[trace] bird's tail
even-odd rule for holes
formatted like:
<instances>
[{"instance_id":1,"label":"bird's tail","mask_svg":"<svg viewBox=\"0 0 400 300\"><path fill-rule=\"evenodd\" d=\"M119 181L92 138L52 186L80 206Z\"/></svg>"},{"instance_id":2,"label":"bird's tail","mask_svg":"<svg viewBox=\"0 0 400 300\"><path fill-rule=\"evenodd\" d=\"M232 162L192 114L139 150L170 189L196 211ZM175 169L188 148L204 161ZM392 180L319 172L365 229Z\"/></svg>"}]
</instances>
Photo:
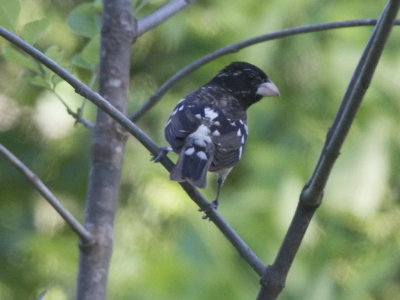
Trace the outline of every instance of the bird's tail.
<instances>
[{"instance_id":1,"label":"bird's tail","mask_svg":"<svg viewBox=\"0 0 400 300\"><path fill-rule=\"evenodd\" d=\"M188 140L180 152L178 161L175 166L170 175L170 179L178 182L187 181L199 188L205 188L207 184L206 176L214 155L214 145L210 142L205 142L202 140L200 141L196 139L188 139Z\"/></svg>"}]
</instances>

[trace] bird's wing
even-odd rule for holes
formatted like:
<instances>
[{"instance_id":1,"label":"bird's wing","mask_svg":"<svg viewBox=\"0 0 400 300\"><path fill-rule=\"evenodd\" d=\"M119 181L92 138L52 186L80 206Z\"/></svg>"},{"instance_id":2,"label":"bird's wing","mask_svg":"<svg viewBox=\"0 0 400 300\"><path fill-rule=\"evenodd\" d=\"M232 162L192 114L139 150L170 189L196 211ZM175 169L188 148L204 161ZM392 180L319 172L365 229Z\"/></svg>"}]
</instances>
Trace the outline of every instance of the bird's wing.
<instances>
[{"instance_id":1,"label":"bird's wing","mask_svg":"<svg viewBox=\"0 0 400 300\"><path fill-rule=\"evenodd\" d=\"M194 107L188 103L187 99L184 98L177 104L165 126L165 137L175 151L178 152L183 146L185 142L186 137L190 134L195 131L200 124L200 120L195 117L195 113L193 111Z\"/></svg>"},{"instance_id":2,"label":"bird's wing","mask_svg":"<svg viewBox=\"0 0 400 300\"><path fill-rule=\"evenodd\" d=\"M229 168L233 166L241 159L244 149L246 143L247 135L247 126L245 120L226 120L227 122L220 121L221 125L219 126L213 125L211 129L211 133L213 141L215 145L215 150L213 163L210 167L210 171L217 171L225 168Z\"/></svg>"}]
</instances>

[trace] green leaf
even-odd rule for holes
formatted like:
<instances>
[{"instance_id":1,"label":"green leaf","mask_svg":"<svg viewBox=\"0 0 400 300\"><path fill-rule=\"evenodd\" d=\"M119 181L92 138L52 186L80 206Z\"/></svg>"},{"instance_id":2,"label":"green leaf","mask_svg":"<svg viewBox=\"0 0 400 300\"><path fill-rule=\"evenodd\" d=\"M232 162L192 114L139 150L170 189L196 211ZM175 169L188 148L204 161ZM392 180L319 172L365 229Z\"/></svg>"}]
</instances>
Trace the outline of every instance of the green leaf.
<instances>
[{"instance_id":1,"label":"green leaf","mask_svg":"<svg viewBox=\"0 0 400 300\"><path fill-rule=\"evenodd\" d=\"M35 86L47 88L45 89L51 89L51 87L49 83L42 77L38 75L34 76L28 76L24 78L31 84Z\"/></svg>"},{"instance_id":2,"label":"green leaf","mask_svg":"<svg viewBox=\"0 0 400 300\"><path fill-rule=\"evenodd\" d=\"M39 68L37 64L33 59L26 55L25 55L11 47L12 46L5 45L4 48L3 54L6 59L17 64L21 66L29 69L33 71L38 72Z\"/></svg>"},{"instance_id":3,"label":"green leaf","mask_svg":"<svg viewBox=\"0 0 400 300\"><path fill-rule=\"evenodd\" d=\"M99 60L100 38L99 34L95 36L95 37L91 39L79 54L74 56L72 60L72 63L82 68L90 70L94 70L98 64Z\"/></svg>"},{"instance_id":4,"label":"green leaf","mask_svg":"<svg viewBox=\"0 0 400 300\"><path fill-rule=\"evenodd\" d=\"M0 3L0 26L2 26L6 28L11 30L15 30L15 26L17 22L20 11L20 4L18 0L1 0Z\"/></svg>"},{"instance_id":5,"label":"green leaf","mask_svg":"<svg viewBox=\"0 0 400 300\"><path fill-rule=\"evenodd\" d=\"M64 53L59 47L55 46L50 46L45 52L46 56L47 56L56 62L61 66L64 58ZM50 81L54 87L55 86L60 82L64 80L62 79L52 71L51 71L46 68L44 68L46 75L45 77L49 87L50 86Z\"/></svg>"},{"instance_id":6,"label":"green leaf","mask_svg":"<svg viewBox=\"0 0 400 300\"><path fill-rule=\"evenodd\" d=\"M54 87L58 85L59 83L64 81L65 80L57 75L58 74L51 73L51 77L50 79Z\"/></svg>"},{"instance_id":7,"label":"green leaf","mask_svg":"<svg viewBox=\"0 0 400 300\"><path fill-rule=\"evenodd\" d=\"M58 63L60 63L64 56L64 54L60 48L56 46L50 46L45 52L46 56L47 56L53 60Z\"/></svg>"},{"instance_id":8,"label":"green leaf","mask_svg":"<svg viewBox=\"0 0 400 300\"><path fill-rule=\"evenodd\" d=\"M25 41L33 45L34 44L40 39L46 30L49 24L49 20L47 19L40 19L42 20L37 20L26 24L23 29L22 32L22 36Z\"/></svg>"},{"instance_id":9,"label":"green leaf","mask_svg":"<svg viewBox=\"0 0 400 300\"><path fill-rule=\"evenodd\" d=\"M82 36L90 38L94 37L95 35L99 33L100 23L100 16L102 8L97 5L93 3L85 3L79 5L73 9L67 18L67 22L68 24L74 32Z\"/></svg>"},{"instance_id":10,"label":"green leaf","mask_svg":"<svg viewBox=\"0 0 400 300\"><path fill-rule=\"evenodd\" d=\"M81 53L83 59L87 62L93 66L97 66L97 65L99 61L100 41L100 35L96 35L96 36L92 38L84 48Z\"/></svg>"},{"instance_id":11,"label":"green leaf","mask_svg":"<svg viewBox=\"0 0 400 300\"><path fill-rule=\"evenodd\" d=\"M93 66L87 62L83 59L81 54L76 54L78 55L74 55L72 59L72 63L77 66L81 68L86 69L92 71L93 71Z\"/></svg>"}]
</instances>

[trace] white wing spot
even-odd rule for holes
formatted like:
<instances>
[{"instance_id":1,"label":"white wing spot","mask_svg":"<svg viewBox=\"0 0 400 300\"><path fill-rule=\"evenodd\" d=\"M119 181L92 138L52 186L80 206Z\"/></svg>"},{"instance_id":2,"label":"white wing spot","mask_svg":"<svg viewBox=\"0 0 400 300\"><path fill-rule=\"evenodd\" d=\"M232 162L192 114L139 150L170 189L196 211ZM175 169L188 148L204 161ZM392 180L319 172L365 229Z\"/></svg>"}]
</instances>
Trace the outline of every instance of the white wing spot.
<instances>
[{"instance_id":1,"label":"white wing spot","mask_svg":"<svg viewBox=\"0 0 400 300\"><path fill-rule=\"evenodd\" d=\"M197 119L201 119L202 118L200 114L195 114L195 116Z\"/></svg>"},{"instance_id":2,"label":"white wing spot","mask_svg":"<svg viewBox=\"0 0 400 300\"><path fill-rule=\"evenodd\" d=\"M210 133L210 129L206 126L202 124L202 125L199 126L196 131L188 136L194 139L194 143L199 146L204 147L206 146L206 143L210 143L211 141L211 139L209 135Z\"/></svg>"},{"instance_id":3,"label":"white wing spot","mask_svg":"<svg viewBox=\"0 0 400 300\"><path fill-rule=\"evenodd\" d=\"M212 120L218 117L218 113L213 110L210 108L206 107L205 109L204 107L204 113L205 117L211 120Z\"/></svg>"},{"instance_id":4,"label":"white wing spot","mask_svg":"<svg viewBox=\"0 0 400 300\"><path fill-rule=\"evenodd\" d=\"M248 127L245 123L244 126L244 128L247 135L248 133Z\"/></svg>"},{"instance_id":5,"label":"white wing spot","mask_svg":"<svg viewBox=\"0 0 400 300\"><path fill-rule=\"evenodd\" d=\"M184 100L185 102L185 98L183 98L176 103L179 104L183 102Z\"/></svg>"},{"instance_id":6,"label":"white wing spot","mask_svg":"<svg viewBox=\"0 0 400 300\"><path fill-rule=\"evenodd\" d=\"M206 143L204 139L197 139L193 142L198 146L203 147L206 147Z\"/></svg>"},{"instance_id":7,"label":"white wing spot","mask_svg":"<svg viewBox=\"0 0 400 300\"><path fill-rule=\"evenodd\" d=\"M191 147L187 149L184 153L184 154L190 156L188 155L192 155L195 151L195 148L193 147Z\"/></svg>"},{"instance_id":8,"label":"white wing spot","mask_svg":"<svg viewBox=\"0 0 400 300\"><path fill-rule=\"evenodd\" d=\"M204 151L200 151L196 153L198 157L202 160L207 160L207 156L205 152Z\"/></svg>"},{"instance_id":9,"label":"white wing spot","mask_svg":"<svg viewBox=\"0 0 400 300\"><path fill-rule=\"evenodd\" d=\"M214 136L220 136L220 132L218 130L214 130L212 134Z\"/></svg>"},{"instance_id":10,"label":"white wing spot","mask_svg":"<svg viewBox=\"0 0 400 300\"><path fill-rule=\"evenodd\" d=\"M183 105L179 107L178 111L182 111L184 109L184 105Z\"/></svg>"},{"instance_id":11,"label":"white wing spot","mask_svg":"<svg viewBox=\"0 0 400 300\"><path fill-rule=\"evenodd\" d=\"M214 123L213 121L213 125L218 126L220 126L221 125L219 121L215 121Z\"/></svg>"},{"instance_id":12,"label":"white wing spot","mask_svg":"<svg viewBox=\"0 0 400 300\"><path fill-rule=\"evenodd\" d=\"M244 144L245 144L245 136L243 135L241 139L241 143Z\"/></svg>"},{"instance_id":13,"label":"white wing spot","mask_svg":"<svg viewBox=\"0 0 400 300\"><path fill-rule=\"evenodd\" d=\"M242 136L242 131L241 133L240 127L237 131L237 135L238 137Z\"/></svg>"},{"instance_id":14,"label":"white wing spot","mask_svg":"<svg viewBox=\"0 0 400 300\"><path fill-rule=\"evenodd\" d=\"M239 158L240 160L242 155L243 149L243 148L242 145L239 149Z\"/></svg>"}]
</instances>

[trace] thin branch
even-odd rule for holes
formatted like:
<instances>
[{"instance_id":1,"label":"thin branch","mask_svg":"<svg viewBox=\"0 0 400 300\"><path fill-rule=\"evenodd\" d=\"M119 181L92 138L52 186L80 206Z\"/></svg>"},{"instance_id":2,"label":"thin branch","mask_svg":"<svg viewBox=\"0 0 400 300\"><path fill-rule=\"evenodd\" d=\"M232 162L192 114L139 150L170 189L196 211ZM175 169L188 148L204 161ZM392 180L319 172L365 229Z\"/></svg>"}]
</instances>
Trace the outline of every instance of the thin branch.
<instances>
[{"instance_id":1,"label":"thin branch","mask_svg":"<svg viewBox=\"0 0 400 300\"><path fill-rule=\"evenodd\" d=\"M141 35L165 21L183 9L190 4L197 0L172 0L154 12L149 15L138 20L137 38Z\"/></svg>"},{"instance_id":2,"label":"thin branch","mask_svg":"<svg viewBox=\"0 0 400 300\"><path fill-rule=\"evenodd\" d=\"M317 198L322 196L310 196L314 194L322 194L332 168L336 159L340 153L340 149L346 137L354 119L360 104L369 86L385 45L395 21L398 9L397 5L398 0L393 1L389 1L379 20L372 33L346 91L341 104L331 127L330 132L327 137L327 142L320 155L320 162L315 169L308 183L302 193L302 200L310 204Z\"/></svg>"},{"instance_id":3,"label":"thin branch","mask_svg":"<svg viewBox=\"0 0 400 300\"><path fill-rule=\"evenodd\" d=\"M363 98L368 88L388 38L396 17L400 4L400 0L389 0L371 36L354 74L352 79L344 96L336 117L331 128L332 132L327 136L328 142L326 142L321 153L321 157L309 181L304 188L300 196L300 200L290 226L275 260L273 264L268 267L261 280L262 285L258 295L257 300L265 300L276 299L284 287L287 275L292 263L299 248L310 221L314 213L318 207L322 199L323 191L328 179L333 166L339 154L342 145L347 135Z\"/></svg>"},{"instance_id":4,"label":"thin branch","mask_svg":"<svg viewBox=\"0 0 400 300\"><path fill-rule=\"evenodd\" d=\"M41 52L24 41L0 25L0 35L19 48L39 61L62 78L74 88L76 92L86 98L108 114L132 135L154 156L158 155L160 151L160 147L146 134L123 114L99 94L80 81L66 70ZM252 267L259 275L263 274L265 267L263 263L249 247L240 237L216 211L210 207L208 200L195 188L191 185L185 182L180 184L194 202L203 210L206 211L209 217L233 245L239 253ZM169 158L165 157L160 163L170 172L174 164Z\"/></svg>"},{"instance_id":5,"label":"thin branch","mask_svg":"<svg viewBox=\"0 0 400 300\"><path fill-rule=\"evenodd\" d=\"M35 188L45 199L59 214L71 228L81 239L83 241L90 244L94 242L94 239L90 232L65 208L62 204L46 186L35 173L34 173L21 161L6 148L0 143L0 153L18 169L29 181Z\"/></svg>"},{"instance_id":6,"label":"thin branch","mask_svg":"<svg viewBox=\"0 0 400 300\"><path fill-rule=\"evenodd\" d=\"M253 45L259 43L301 34L328 30L353 27L375 25L377 20L375 19L363 19L359 20L354 20L334 22L312 25L308 25L290 28L258 36L231 44L210 53L202 57L181 69L160 86L158 90L151 95L140 108L135 111L130 118L133 122L137 122L144 114L160 101L164 94L175 84L189 74L206 64L222 56L237 52L242 49ZM395 25L400 25L400 20L396 20Z\"/></svg>"},{"instance_id":7,"label":"thin branch","mask_svg":"<svg viewBox=\"0 0 400 300\"><path fill-rule=\"evenodd\" d=\"M80 123L84 125L86 127L90 129L94 129L94 125L90 122L86 120L81 116L82 114L82 107L78 108L78 112L74 112L62 98L55 90L54 88L50 90L52 91L52 92L57 98L63 104L66 109L67 113L71 115L75 120L75 124Z\"/></svg>"},{"instance_id":8,"label":"thin branch","mask_svg":"<svg viewBox=\"0 0 400 300\"><path fill-rule=\"evenodd\" d=\"M41 293L40 294L36 300L43 300L48 291L48 289L45 290Z\"/></svg>"},{"instance_id":9,"label":"thin branch","mask_svg":"<svg viewBox=\"0 0 400 300\"><path fill-rule=\"evenodd\" d=\"M211 208L210 204L206 198L195 188L187 182L179 183L186 192L190 197L202 210L206 212L208 218L213 222L237 250L242 258L248 263L259 276L263 275L267 267L264 264L251 249L231 227L215 209ZM173 165L169 158L166 165L167 170L170 171Z\"/></svg>"}]
</instances>

